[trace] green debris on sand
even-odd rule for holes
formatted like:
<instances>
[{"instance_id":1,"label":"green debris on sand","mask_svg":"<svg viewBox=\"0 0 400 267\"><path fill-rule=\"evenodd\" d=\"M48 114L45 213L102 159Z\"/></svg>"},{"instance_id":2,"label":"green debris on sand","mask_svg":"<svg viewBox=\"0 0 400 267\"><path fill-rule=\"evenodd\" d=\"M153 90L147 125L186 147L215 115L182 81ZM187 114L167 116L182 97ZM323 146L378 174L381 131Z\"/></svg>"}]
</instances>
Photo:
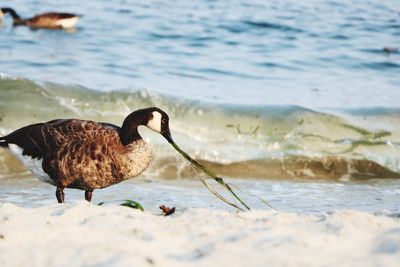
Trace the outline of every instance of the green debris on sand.
<instances>
[{"instance_id":1,"label":"green debris on sand","mask_svg":"<svg viewBox=\"0 0 400 267\"><path fill-rule=\"evenodd\" d=\"M119 205L129 207L131 208L138 209L142 211L144 211L144 210L143 206L139 203L135 201L131 200L124 200L126 201L122 203Z\"/></svg>"},{"instance_id":2,"label":"green debris on sand","mask_svg":"<svg viewBox=\"0 0 400 267\"><path fill-rule=\"evenodd\" d=\"M144 211L144 209L142 205L136 201L130 200L124 200L124 202L119 205L135 209L140 209L138 210ZM104 201L97 204L100 206L103 205L105 202Z\"/></svg>"}]
</instances>

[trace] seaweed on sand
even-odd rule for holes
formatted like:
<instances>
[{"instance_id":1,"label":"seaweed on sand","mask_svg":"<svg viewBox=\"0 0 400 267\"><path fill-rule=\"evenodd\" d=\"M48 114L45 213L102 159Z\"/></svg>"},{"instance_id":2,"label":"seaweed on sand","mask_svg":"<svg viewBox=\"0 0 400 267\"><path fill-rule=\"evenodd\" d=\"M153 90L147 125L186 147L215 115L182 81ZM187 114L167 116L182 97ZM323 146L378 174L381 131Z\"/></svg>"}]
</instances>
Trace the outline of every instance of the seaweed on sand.
<instances>
[{"instance_id":1,"label":"seaweed on sand","mask_svg":"<svg viewBox=\"0 0 400 267\"><path fill-rule=\"evenodd\" d=\"M131 208L138 209L142 211L144 211L144 210L143 206L139 203L135 201L131 200L125 200L124 202L119 205L129 207Z\"/></svg>"},{"instance_id":2,"label":"seaweed on sand","mask_svg":"<svg viewBox=\"0 0 400 267\"><path fill-rule=\"evenodd\" d=\"M144 209L142 205L136 201L131 200L127 199L129 200L125 200L119 205L131 208L138 209L142 211L144 211ZM104 201L97 204L100 206L103 205L105 202Z\"/></svg>"}]
</instances>

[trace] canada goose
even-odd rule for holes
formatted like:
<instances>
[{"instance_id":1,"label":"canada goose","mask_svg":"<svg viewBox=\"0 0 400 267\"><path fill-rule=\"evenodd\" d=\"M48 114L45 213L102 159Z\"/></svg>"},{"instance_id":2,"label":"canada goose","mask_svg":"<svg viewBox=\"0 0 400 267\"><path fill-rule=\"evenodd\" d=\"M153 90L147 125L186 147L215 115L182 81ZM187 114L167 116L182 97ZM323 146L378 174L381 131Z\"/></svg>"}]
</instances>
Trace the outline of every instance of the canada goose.
<instances>
[{"instance_id":1,"label":"canada goose","mask_svg":"<svg viewBox=\"0 0 400 267\"><path fill-rule=\"evenodd\" d=\"M148 166L152 159L150 147L142 138L138 132L138 126L143 125L164 136L170 144L174 144L169 129L169 116L159 108L153 107L134 111L126 117L121 128L113 124L74 119L58 119L43 123L28 125L0 138L0 146L8 149L16 157L34 174L43 181L56 186L56 196L59 203L64 203L64 188L73 188L85 191L85 200L91 201L93 189L104 188L134 177L142 173Z\"/></svg>"},{"instance_id":2,"label":"canada goose","mask_svg":"<svg viewBox=\"0 0 400 267\"><path fill-rule=\"evenodd\" d=\"M73 28L76 24L80 16L75 14L67 13L48 12L46 13L40 14L28 19L21 19L19 15L15 11L14 9L5 7L0 9L0 17L1 17L8 13L12 16L14 25L24 25L35 28L41 28L62 29Z\"/></svg>"}]
</instances>

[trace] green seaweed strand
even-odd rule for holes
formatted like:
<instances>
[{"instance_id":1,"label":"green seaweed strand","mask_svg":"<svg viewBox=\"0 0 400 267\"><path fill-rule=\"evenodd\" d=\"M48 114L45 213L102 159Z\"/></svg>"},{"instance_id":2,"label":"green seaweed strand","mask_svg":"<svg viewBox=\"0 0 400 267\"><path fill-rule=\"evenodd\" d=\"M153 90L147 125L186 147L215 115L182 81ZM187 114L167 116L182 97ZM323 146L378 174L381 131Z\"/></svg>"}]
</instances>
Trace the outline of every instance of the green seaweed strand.
<instances>
[{"instance_id":1,"label":"green seaweed strand","mask_svg":"<svg viewBox=\"0 0 400 267\"><path fill-rule=\"evenodd\" d=\"M211 171L207 169L202 165L192 158L178 146L175 142L171 142L172 146L185 158L191 163L195 165L195 166L199 168L216 181L220 184L224 186L243 206L248 210L250 210L250 207L244 202L240 199L228 184L224 182L224 180L220 177L219 177ZM232 205L232 204L228 202L228 204Z\"/></svg>"}]
</instances>

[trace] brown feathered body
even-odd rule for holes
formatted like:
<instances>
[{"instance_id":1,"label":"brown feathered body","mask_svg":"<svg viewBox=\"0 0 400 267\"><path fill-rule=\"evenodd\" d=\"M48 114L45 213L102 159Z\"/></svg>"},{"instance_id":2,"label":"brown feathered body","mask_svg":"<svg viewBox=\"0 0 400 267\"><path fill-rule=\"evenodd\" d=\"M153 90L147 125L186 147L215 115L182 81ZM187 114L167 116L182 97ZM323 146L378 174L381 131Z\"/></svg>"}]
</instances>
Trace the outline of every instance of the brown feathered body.
<instances>
[{"instance_id":1,"label":"brown feathered body","mask_svg":"<svg viewBox=\"0 0 400 267\"><path fill-rule=\"evenodd\" d=\"M44 28L69 28L74 27L79 17L77 15L68 13L47 12L39 15L37 15L29 19L25 20L21 20L21 22L17 22L14 24L23 24L31 27Z\"/></svg>"},{"instance_id":2,"label":"brown feathered body","mask_svg":"<svg viewBox=\"0 0 400 267\"><path fill-rule=\"evenodd\" d=\"M22 156L20 156L10 147L11 152L18 157L31 157L32 159L41 161L43 173L33 165L31 171L44 181L59 187L74 188L85 190L92 190L107 187L138 175L146 169L151 161L151 149L141 138L126 145L121 144L120 128L113 125L73 119L75 120L57 120L28 126L20 129L5 137L9 145L13 144L23 148ZM20 159L25 162L24 158Z\"/></svg>"},{"instance_id":3,"label":"brown feathered body","mask_svg":"<svg viewBox=\"0 0 400 267\"><path fill-rule=\"evenodd\" d=\"M7 13L11 15L13 19L13 25L24 25L35 28L65 29L75 27L76 24L80 16L75 14L69 13L51 12L43 13L27 19L23 19L17 14L15 10L11 8L6 7L0 9L0 16Z\"/></svg>"},{"instance_id":4,"label":"brown feathered body","mask_svg":"<svg viewBox=\"0 0 400 267\"><path fill-rule=\"evenodd\" d=\"M6 148L15 156L22 161L26 167L43 181L56 186L56 197L60 203L64 202L64 188L73 188L85 190L85 199L91 201L93 189L104 188L136 176L143 172L149 165L152 159L151 149L144 141L138 131L138 127L142 125L164 136L168 142L173 143L169 128L169 119L167 113L156 107L152 107L134 111L126 117L121 127L112 124L74 119L60 119L47 122L28 125L0 138L0 147Z\"/></svg>"}]
</instances>

